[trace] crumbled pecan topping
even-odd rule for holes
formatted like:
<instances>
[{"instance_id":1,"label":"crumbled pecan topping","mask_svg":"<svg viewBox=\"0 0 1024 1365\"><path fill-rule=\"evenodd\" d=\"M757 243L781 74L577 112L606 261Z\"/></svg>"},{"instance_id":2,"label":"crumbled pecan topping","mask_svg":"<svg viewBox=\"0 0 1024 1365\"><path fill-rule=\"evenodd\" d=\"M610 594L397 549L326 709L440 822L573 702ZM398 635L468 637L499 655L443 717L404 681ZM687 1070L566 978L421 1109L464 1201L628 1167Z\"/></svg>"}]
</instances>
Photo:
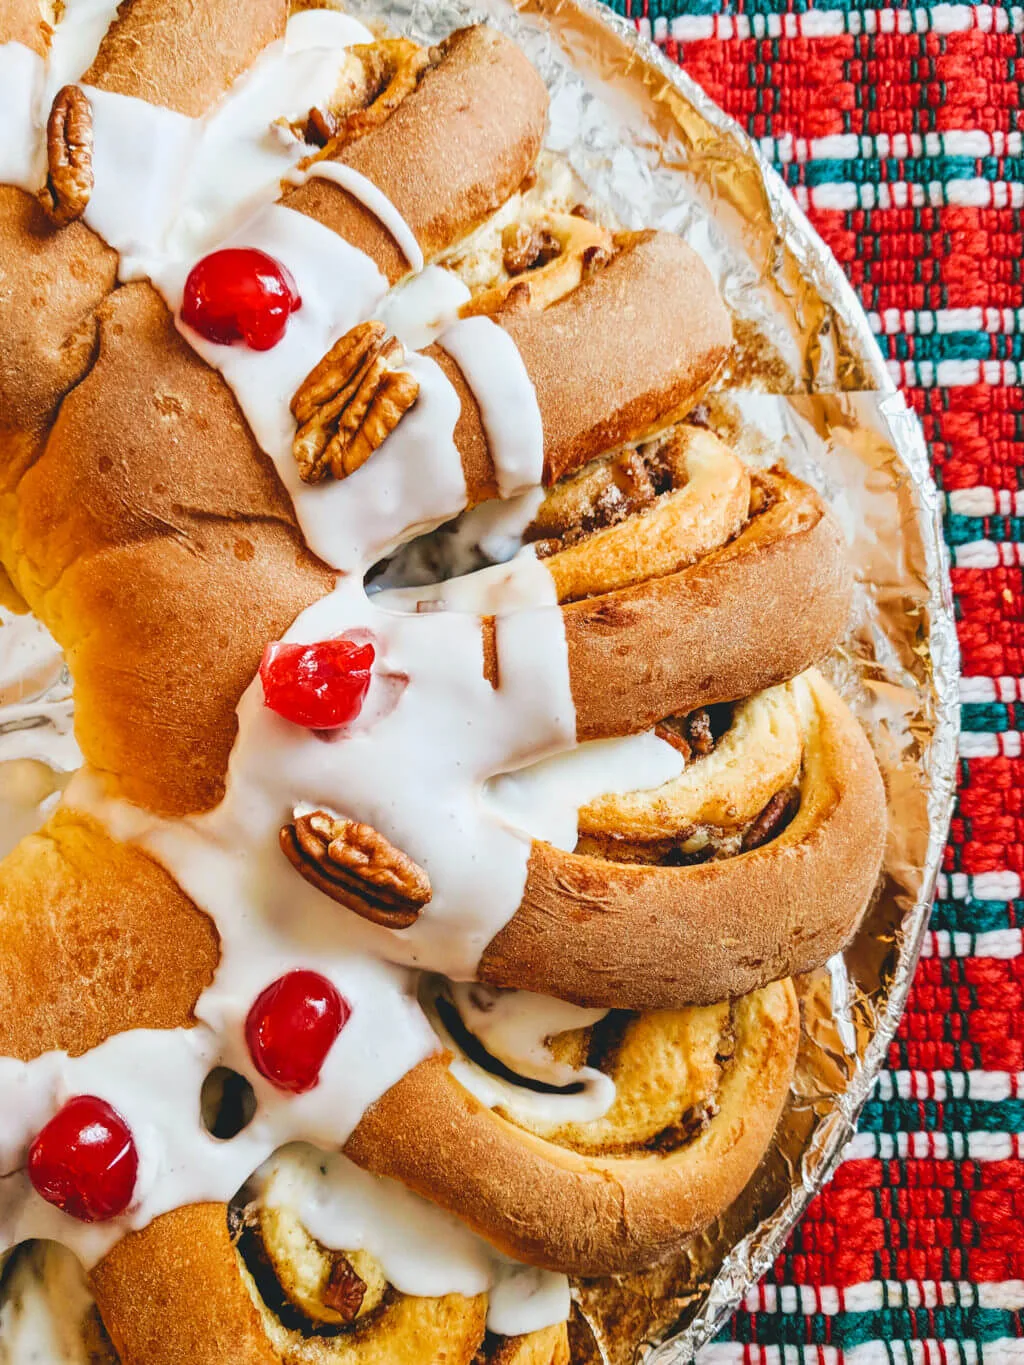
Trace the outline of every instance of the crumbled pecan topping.
<instances>
[{"instance_id":1,"label":"crumbled pecan topping","mask_svg":"<svg viewBox=\"0 0 1024 1365\"><path fill-rule=\"evenodd\" d=\"M338 1313L344 1323L352 1323L359 1313L368 1287L344 1256L336 1255L333 1260L328 1278L321 1293L322 1301L326 1307Z\"/></svg>"},{"instance_id":2,"label":"crumbled pecan topping","mask_svg":"<svg viewBox=\"0 0 1024 1365\"><path fill-rule=\"evenodd\" d=\"M93 141L92 110L86 95L78 86L66 85L58 93L53 102L47 125L47 181L39 196L42 203L56 223L62 226L79 218L87 207L94 184L92 161Z\"/></svg>"},{"instance_id":3,"label":"crumbled pecan topping","mask_svg":"<svg viewBox=\"0 0 1024 1365\"><path fill-rule=\"evenodd\" d=\"M292 400L291 411L300 425L292 446L302 480L308 483L319 482L329 473L340 480L355 472L384 441L419 397L419 384L413 375L399 368L406 356L399 340L388 336L382 323L370 321L358 325L338 341L303 381Z\"/></svg>"},{"instance_id":4,"label":"crumbled pecan topping","mask_svg":"<svg viewBox=\"0 0 1024 1365\"><path fill-rule=\"evenodd\" d=\"M433 894L427 873L373 827L319 810L299 817L279 831L282 850L304 878L339 903L372 922L394 929L409 928Z\"/></svg>"},{"instance_id":5,"label":"crumbled pecan topping","mask_svg":"<svg viewBox=\"0 0 1024 1365\"><path fill-rule=\"evenodd\" d=\"M746 852L760 847L778 836L790 821L796 812L799 802L798 793L792 791L778 792L773 796L745 832L741 844L741 851Z\"/></svg>"}]
</instances>

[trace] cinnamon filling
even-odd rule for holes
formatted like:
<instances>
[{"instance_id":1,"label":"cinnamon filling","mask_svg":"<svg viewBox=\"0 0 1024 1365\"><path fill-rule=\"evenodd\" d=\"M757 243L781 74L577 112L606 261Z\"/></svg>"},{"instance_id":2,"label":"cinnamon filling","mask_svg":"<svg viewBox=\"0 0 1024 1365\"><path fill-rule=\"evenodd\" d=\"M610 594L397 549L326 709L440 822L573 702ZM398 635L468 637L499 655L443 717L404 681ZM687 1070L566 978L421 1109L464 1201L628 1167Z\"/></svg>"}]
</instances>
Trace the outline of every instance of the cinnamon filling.
<instances>
[{"instance_id":1,"label":"cinnamon filling","mask_svg":"<svg viewBox=\"0 0 1024 1365\"><path fill-rule=\"evenodd\" d=\"M444 58L444 44L428 51L407 39L387 39L371 44L356 45L349 49L350 61L332 101L310 109L303 124L292 126L295 134L311 145L322 148L325 156L335 155L347 145L383 124L417 87L425 72Z\"/></svg>"},{"instance_id":2,"label":"cinnamon filling","mask_svg":"<svg viewBox=\"0 0 1024 1365\"><path fill-rule=\"evenodd\" d=\"M344 1254L324 1247L307 1232L297 1218L284 1212L254 1204L243 1207L228 1206L229 1228L238 1253L265 1308L288 1331L307 1337L335 1337L365 1328L394 1296L394 1290L366 1268L378 1269L365 1253ZM374 1283L369 1283L358 1273L361 1268Z\"/></svg>"},{"instance_id":3,"label":"cinnamon filling","mask_svg":"<svg viewBox=\"0 0 1024 1365\"><path fill-rule=\"evenodd\" d=\"M521 1075L487 1050L481 1041L467 1028L454 1004L444 996L439 994L435 998L433 1003L444 1028L467 1059L491 1075L521 1088L541 1094L558 1095L580 1094L584 1088L581 1081L564 1086L558 1086Z\"/></svg>"},{"instance_id":4,"label":"cinnamon filling","mask_svg":"<svg viewBox=\"0 0 1024 1365\"><path fill-rule=\"evenodd\" d=\"M692 866L726 858L761 847L780 835L796 815L800 805L800 787L793 785L775 792L756 816L738 829L728 830L710 825L681 827L670 837L645 838L582 829L574 852L615 862L675 867ZM731 727L735 710L733 704L718 704L698 709L686 715L669 717L655 726L655 733L681 754L687 767L712 754Z\"/></svg>"}]
</instances>

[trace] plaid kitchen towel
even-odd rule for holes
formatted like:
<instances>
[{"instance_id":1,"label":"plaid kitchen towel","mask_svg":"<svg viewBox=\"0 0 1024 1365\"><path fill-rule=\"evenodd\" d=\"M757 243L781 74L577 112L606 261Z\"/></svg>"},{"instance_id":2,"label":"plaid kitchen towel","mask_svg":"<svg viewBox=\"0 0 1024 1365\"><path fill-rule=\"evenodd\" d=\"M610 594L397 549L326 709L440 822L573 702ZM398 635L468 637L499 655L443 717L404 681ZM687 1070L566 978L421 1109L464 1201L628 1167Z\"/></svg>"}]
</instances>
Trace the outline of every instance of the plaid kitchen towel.
<instances>
[{"instance_id":1,"label":"plaid kitchen towel","mask_svg":"<svg viewBox=\"0 0 1024 1365\"><path fill-rule=\"evenodd\" d=\"M860 0L615 0L615 8L635 20L759 141L856 286L890 366L923 422L945 508L963 660L960 795L931 927L910 1002L878 1087L835 1179L813 1205L772 1272L701 1359L701 1365L837 1365L878 1361L918 1365L1024 1365L1024 755L1024 629L1024 145L1024 7L961 3L878 5Z\"/></svg>"}]
</instances>

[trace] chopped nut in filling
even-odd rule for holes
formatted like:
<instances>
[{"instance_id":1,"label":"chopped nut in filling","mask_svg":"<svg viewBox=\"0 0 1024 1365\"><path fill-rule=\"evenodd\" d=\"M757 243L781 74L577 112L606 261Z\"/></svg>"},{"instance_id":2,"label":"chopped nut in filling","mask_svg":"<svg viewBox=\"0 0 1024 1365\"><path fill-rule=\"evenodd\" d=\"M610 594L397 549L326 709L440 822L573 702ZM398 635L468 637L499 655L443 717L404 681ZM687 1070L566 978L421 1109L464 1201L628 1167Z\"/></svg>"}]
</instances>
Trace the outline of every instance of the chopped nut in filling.
<instances>
[{"instance_id":1,"label":"chopped nut in filling","mask_svg":"<svg viewBox=\"0 0 1024 1365\"><path fill-rule=\"evenodd\" d=\"M750 851L779 836L799 808L799 784L803 763L804 737L798 701L791 683L768 690L737 705L702 708L685 716L668 718L655 731L682 754L687 764L679 776L655 790L602 796L580 811L578 852L615 861L684 866Z\"/></svg>"}]
</instances>

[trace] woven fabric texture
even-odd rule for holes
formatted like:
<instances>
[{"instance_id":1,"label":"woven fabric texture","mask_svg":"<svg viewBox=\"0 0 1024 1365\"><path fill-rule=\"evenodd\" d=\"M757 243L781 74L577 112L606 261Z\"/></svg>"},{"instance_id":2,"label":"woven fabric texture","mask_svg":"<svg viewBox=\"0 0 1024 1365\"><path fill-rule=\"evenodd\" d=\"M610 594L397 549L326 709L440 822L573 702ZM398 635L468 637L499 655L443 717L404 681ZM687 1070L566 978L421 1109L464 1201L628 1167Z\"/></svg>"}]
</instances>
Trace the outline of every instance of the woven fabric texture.
<instances>
[{"instance_id":1,"label":"woven fabric texture","mask_svg":"<svg viewBox=\"0 0 1024 1365\"><path fill-rule=\"evenodd\" d=\"M858 289L889 365L923 422L945 508L963 659L960 796L923 961L886 1069L834 1181L814 1203L769 1277L752 1292L718 1341L702 1352L701 1365L765 1362L1024 1365L1024 756L1024 594L1024 7L947 3L891 8L860 0L687 0L615 0L614 8L634 19L758 140Z\"/></svg>"}]
</instances>

